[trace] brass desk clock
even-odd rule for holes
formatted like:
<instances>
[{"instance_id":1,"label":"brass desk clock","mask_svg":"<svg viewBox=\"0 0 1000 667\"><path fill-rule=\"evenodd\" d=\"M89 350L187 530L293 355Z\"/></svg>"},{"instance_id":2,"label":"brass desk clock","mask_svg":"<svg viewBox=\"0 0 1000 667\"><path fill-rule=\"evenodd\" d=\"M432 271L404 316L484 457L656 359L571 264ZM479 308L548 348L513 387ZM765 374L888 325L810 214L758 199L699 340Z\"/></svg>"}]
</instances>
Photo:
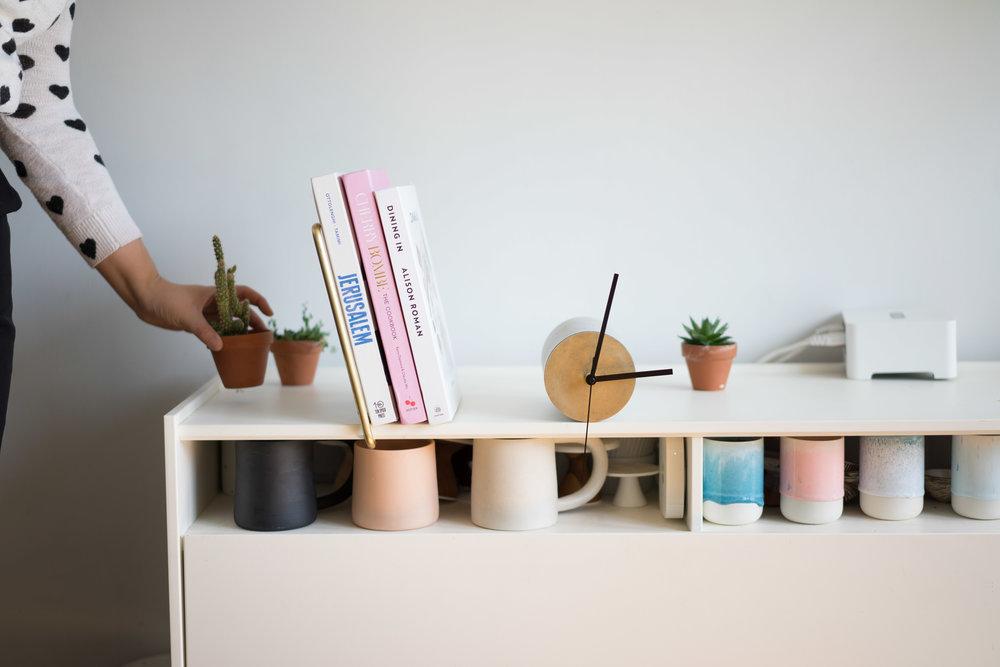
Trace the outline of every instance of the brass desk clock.
<instances>
[{"instance_id":1,"label":"brass desk clock","mask_svg":"<svg viewBox=\"0 0 1000 667\"><path fill-rule=\"evenodd\" d=\"M616 272L613 277L605 310L600 326L594 318L581 317L570 319L557 326L547 338L543 347L544 383L549 399L568 418L588 424L585 432L589 434L589 422L605 420L618 412L630 401L637 378L671 375L672 369L636 371L632 357L624 345L616 338L607 333L608 322L619 276Z\"/></svg>"}]
</instances>

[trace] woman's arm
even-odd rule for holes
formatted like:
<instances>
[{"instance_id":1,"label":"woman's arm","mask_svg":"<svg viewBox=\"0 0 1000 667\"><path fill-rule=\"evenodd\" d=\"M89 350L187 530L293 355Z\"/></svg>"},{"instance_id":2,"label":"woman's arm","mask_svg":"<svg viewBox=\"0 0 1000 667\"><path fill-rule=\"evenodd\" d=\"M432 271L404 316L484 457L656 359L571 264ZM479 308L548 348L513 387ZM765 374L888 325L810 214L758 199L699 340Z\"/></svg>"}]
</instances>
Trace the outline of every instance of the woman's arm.
<instances>
[{"instance_id":1,"label":"woman's arm","mask_svg":"<svg viewBox=\"0 0 1000 667\"><path fill-rule=\"evenodd\" d=\"M10 101L17 106L12 113L0 115L0 144L11 159L19 176L80 255L95 266L120 247L140 237L140 232L123 203L86 124L75 107L70 78L70 41L75 14L75 3L64 6L53 24L50 18L27 33L15 34L11 41L22 75L19 99Z\"/></svg>"},{"instance_id":2,"label":"woman's arm","mask_svg":"<svg viewBox=\"0 0 1000 667\"><path fill-rule=\"evenodd\" d=\"M189 331L213 351L222 347L222 340L205 319L214 313L214 287L170 283L159 274L89 132L73 103L69 72L70 40L76 4L65 5L53 24L41 17L48 11L49 18L55 14L59 0L34 0L30 3L14 3L12 11L22 12L34 7L37 14L32 31L14 35L2 52L15 58L21 69L20 99L9 101L8 106L16 105L11 113L0 115L0 144L14 163L18 174L77 251L90 263L143 321L167 329ZM268 315L273 314L265 299L252 289L241 285L236 292ZM265 328L258 314L252 313L253 328ZM8 10L9 0L0 0L0 9ZM0 80L5 62L0 57ZM0 112L11 110L0 104Z\"/></svg>"},{"instance_id":3,"label":"woman's arm","mask_svg":"<svg viewBox=\"0 0 1000 667\"><path fill-rule=\"evenodd\" d=\"M215 313L214 288L208 286L175 284L160 276L153 261L141 239L137 239L119 248L98 265L97 269L118 294L144 322L166 329L187 331L198 337L209 349L216 351L222 347L222 340L206 319ZM237 295L248 300L267 315L274 315L265 298L249 287L237 286ZM251 310L251 324L254 329L265 329L265 324L255 312Z\"/></svg>"}]
</instances>

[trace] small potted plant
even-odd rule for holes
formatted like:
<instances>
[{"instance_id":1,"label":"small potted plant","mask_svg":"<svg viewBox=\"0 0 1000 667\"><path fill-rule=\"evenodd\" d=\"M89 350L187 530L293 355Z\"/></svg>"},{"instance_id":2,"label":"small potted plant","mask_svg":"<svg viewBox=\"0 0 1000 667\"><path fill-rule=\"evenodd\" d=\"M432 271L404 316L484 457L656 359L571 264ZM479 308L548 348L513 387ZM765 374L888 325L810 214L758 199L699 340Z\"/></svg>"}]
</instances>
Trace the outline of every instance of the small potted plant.
<instances>
[{"instance_id":1,"label":"small potted plant","mask_svg":"<svg viewBox=\"0 0 1000 667\"><path fill-rule=\"evenodd\" d=\"M243 388L259 386L263 383L267 365L267 356L273 337L271 330L253 331L250 324L250 305L248 299L240 300L237 296L235 282L236 265L226 268L221 242L217 235L212 239L217 265L214 277L217 319L210 324L222 338L223 346L219 351L213 351L213 359L224 386L228 388Z\"/></svg>"},{"instance_id":2,"label":"small potted plant","mask_svg":"<svg viewBox=\"0 0 1000 667\"><path fill-rule=\"evenodd\" d=\"M321 352L327 347L328 332L323 330L321 321L313 322L313 317L309 312L307 306L303 303L302 312L302 326L296 330L286 329L279 334L276 321L272 319L269 324L275 333L275 339L271 346L282 384L292 386L313 384Z\"/></svg>"},{"instance_id":3,"label":"small potted plant","mask_svg":"<svg viewBox=\"0 0 1000 667\"><path fill-rule=\"evenodd\" d=\"M689 372L693 388L697 390L716 391L725 389L733 361L737 351L737 346L727 334L728 324L720 322L719 317L713 321L705 317L700 324L690 317L690 325L682 324L686 335L680 336L683 342L682 350Z\"/></svg>"}]
</instances>

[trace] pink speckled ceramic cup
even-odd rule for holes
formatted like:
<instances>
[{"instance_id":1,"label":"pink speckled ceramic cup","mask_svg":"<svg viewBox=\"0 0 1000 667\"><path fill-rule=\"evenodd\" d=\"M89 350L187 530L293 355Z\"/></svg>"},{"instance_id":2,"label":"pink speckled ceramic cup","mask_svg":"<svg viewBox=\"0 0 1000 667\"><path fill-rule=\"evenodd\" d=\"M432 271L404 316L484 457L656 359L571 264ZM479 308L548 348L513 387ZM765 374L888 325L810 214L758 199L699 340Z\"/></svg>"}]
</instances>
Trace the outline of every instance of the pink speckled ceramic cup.
<instances>
[{"instance_id":1,"label":"pink speckled ceramic cup","mask_svg":"<svg viewBox=\"0 0 1000 667\"><path fill-rule=\"evenodd\" d=\"M352 509L352 521L362 528L391 531L421 528L437 521L439 511L435 446L433 440L379 440L375 449L368 449L362 441L356 442L354 448L354 471Z\"/></svg>"},{"instance_id":2,"label":"pink speckled ceramic cup","mask_svg":"<svg viewBox=\"0 0 1000 667\"><path fill-rule=\"evenodd\" d=\"M826 523L836 520L842 514L844 490L844 438L820 437L782 437L780 447L780 479L781 509L784 516L789 520L801 523Z\"/></svg>"}]
</instances>

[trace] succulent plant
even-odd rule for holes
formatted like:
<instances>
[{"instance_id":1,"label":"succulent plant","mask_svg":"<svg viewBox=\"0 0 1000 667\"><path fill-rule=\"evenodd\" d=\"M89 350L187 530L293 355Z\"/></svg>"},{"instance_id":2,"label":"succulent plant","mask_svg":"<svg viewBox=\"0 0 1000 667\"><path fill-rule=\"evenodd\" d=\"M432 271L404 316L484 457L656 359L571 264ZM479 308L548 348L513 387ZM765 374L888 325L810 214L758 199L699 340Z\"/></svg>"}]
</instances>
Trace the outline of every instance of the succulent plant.
<instances>
[{"instance_id":1,"label":"succulent plant","mask_svg":"<svg viewBox=\"0 0 1000 667\"><path fill-rule=\"evenodd\" d=\"M702 346L721 346L730 345L734 342L726 333L728 329L728 323L722 323L718 317L714 321L704 317L699 324L693 318L689 318L691 325L682 324L686 334L680 337L686 344Z\"/></svg>"},{"instance_id":2,"label":"succulent plant","mask_svg":"<svg viewBox=\"0 0 1000 667\"><path fill-rule=\"evenodd\" d=\"M307 304L303 304L302 309L302 325L298 330L286 329L279 333L276 319L271 319L268 324L273 331L276 340L297 341L311 341L320 343L324 349L328 346L327 339L329 332L324 331L322 321L317 320L314 324L312 315L308 310Z\"/></svg>"},{"instance_id":3,"label":"succulent plant","mask_svg":"<svg viewBox=\"0 0 1000 667\"><path fill-rule=\"evenodd\" d=\"M216 332L223 336L238 335L246 333L250 325L249 301L245 299L241 301L236 295L235 278L236 266L226 267L221 241L217 235L212 238L213 247L217 264L214 279L216 292L215 297L218 313L218 320L211 323Z\"/></svg>"}]
</instances>

